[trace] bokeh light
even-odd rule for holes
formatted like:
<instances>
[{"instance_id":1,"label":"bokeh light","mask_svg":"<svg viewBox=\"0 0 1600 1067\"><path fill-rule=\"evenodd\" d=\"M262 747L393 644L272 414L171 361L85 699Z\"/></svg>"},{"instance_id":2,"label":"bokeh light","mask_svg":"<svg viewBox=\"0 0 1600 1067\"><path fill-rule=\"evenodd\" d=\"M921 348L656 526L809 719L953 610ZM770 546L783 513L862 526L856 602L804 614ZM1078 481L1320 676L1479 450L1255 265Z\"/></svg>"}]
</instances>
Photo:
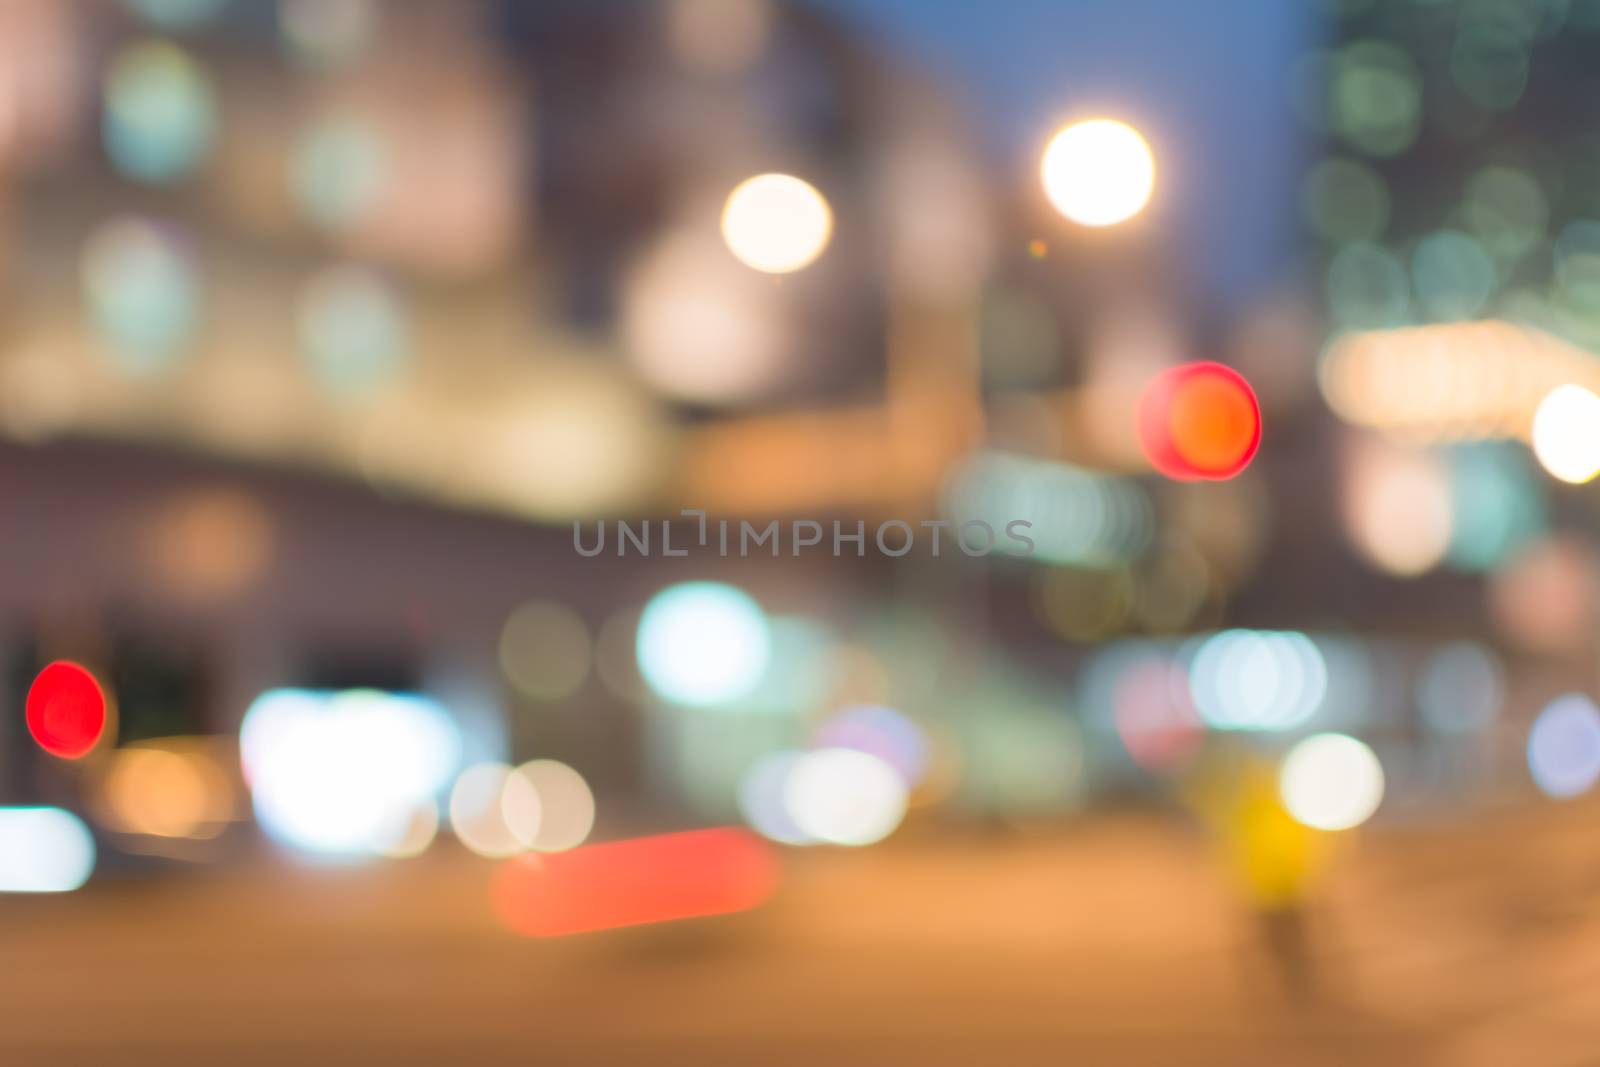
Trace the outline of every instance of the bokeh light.
<instances>
[{"instance_id":1,"label":"bokeh light","mask_svg":"<svg viewBox=\"0 0 1600 1067\"><path fill-rule=\"evenodd\" d=\"M549 521L631 511L656 493L662 473L675 456L673 435L659 407L622 369L605 359L576 357L540 360L519 389L503 389L492 399L453 410L462 437L441 442L459 461L445 476L457 491L510 508L516 514Z\"/></svg>"},{"instance_id":2,"label":"bokeh light","mask_svg":"<svg viewBox=\"0 0 1600 1067\"><path fill-rule=\"evenodd\" d=\"M519 606L509 615L501 629L498 652L501 670L518 693L530 699L548 701L559 700L574 693L588 676L593 655L593 645L587 626L574 610L554 601L530 601Z\"/></svg>"},{"instance_id":3,"label":"bokeh light","mask_svg":"<svg viewBox=\"0 0 1600 1067\"><path fill-rule=\"evenodd\" d=\"M767 753L750 765L741 777L738 788L738 804L741 815L750 827L767 839L786 845L805 845L815 843L815 839L799 827L786 807L786 791L789 778L797 764L806 756L802 750L783 749Z\"/></svg>"},{"instance_id":4,"label":"bokeh light","mask_svg":"<svg viewBox=\"0 0 1600 1067\"><path fill-rule=\"evenodd\" d=\"M1130 571L1126 568L1106 569L1071 566L1041 568L1035 572L1032 597L1035 610L1042 622L1061 637L1075 641L1098 640L1121 632L1132 623L1136 594Z\"/></svg>"},{"instance_id":5,"label":"bokeh light","mask_svg":"<svg viewBox=\"0 0 1600 1067\"><path fill-rule=\"evenodd\" d=\"M1449 474L1440 458L1434 453L1379 441L1362 441L1352 445L1345 473L1342 515L1352 542L1365 557L1383 571L1403 578L1423 574L1441 563L1452 544L1454 521Z\"/></svg>"},{"instance_id":6,"label":"bokeh light","mask_svg":"<svg viewBox=\"0 0 1600 1067\"><path fill-rule=\"evenodd\" d=\"M125 6L149 23L176 31L190 30L210 22L231 0L124 0Z\"/></svg>"},{"instance_id":7,"label":"bokeh light","mask_svg":"<svg viewBox=\"0 0 1600 1067\"><path fill-rule=\"evenodd\" d=\"M448 806L451 831L469 851L487 858L502 858L523 851L539 834L542 813L539 795L532 781L503 763L489 761L471 765L462 771L451 789Z\"/></svg>"},{"instance_id":8,"label":"bokeh light","mask_svg":"<svg viewBox=\"0 0 1600 1067\"><path fill-rule=\"evenodd\" d=\"M1342 247L1329 261L1324 280L1324 296L1331 316L1338 326L1349 329L1373 329L1400 326L1407 321L1411 301L1409 273L1399 259L1386 249L1369 243L1352 243Z\"/></svg>"},{"instance_id":9,"label":"bokeh light","mask_svg":"<svg viewBox=\"0 0 1600 1067\"><path fill-rule=\"evenodd\" d=\"M1582 832L1600 798L1600 499L1567 484L1600 484L1600 149L1579 27L1600 30L1600 0L1330 0L1243 33L1244 15L1168 0L1154 20L1108 5L1030 30L999 4L961 14L887 0L870 15L786 0L670 0L630 16L617 5L280 0L0 0L0 399L13 683L62 654L35 681L0 748L0 796L62 809L0 809L0 891L96 884L80 900L18 902L24 964L57 932L68 964L101 947L113 968L194 990L191 953L166 951L175 916L241 940L230 971L305 1008L318 992L267 980L304 946L421 949L405 990L438 1002L399 1029L479 1027L478 1041L561 1054L656 978L685 980L616 1033L621 1058L699 1026L671 1011L787 959L801 980L735 991L736 1031L815 1029L796 1054L828 1059L828 1021L808 988L889 945L982 979L1059 961L1031 947L1071 945L1116 988L1181 1000L1175 1029L1235 998L1133 973L1149 961L1189 960L1200 983L1257 953L1289 990L1206 1024L1200 1059L1251 1059L1242 1044L1340 1020L1317 1004L1373 1009L1349 1047L1441 1030L1428 1011L1487 1000L1396 987L1367 941L1413 969L1412 930L1458 963L1488 911L1588 919ZM952 1057L1007 1059L1078 1017L992 988L948 1024ZM773 914L545 947L489 941L467 891L516 934L552 936L752 909L776 891L781 859L799 879ZM1329 855L1342 865L1329 889L1363 945L1326 938L1315 890ZM290 681L418 686L433 696L265 688ZM365 1011L393 979L332 966ZM292 852L374 861L362 871L294 871ZM201 995L185 1018L207 1043L231 1024ZM24 1045L70 1014L18 1012ZM88 1006L135 1023L143 1014L90 988ZM154 952L153 968L122 968L118 938ZM426 981L486 952L478 981ZM611 837L733 822L744 826L605 843ZM1514 892L1456 877L1486 861ZM217 983L226 1010L274 1008Z\"/></svg>"},{"instance_id":10,"label":"bokeh light","mask_svg":"<svg viewBox=\"0 0 1600 1067\"><path fill-rule=\"evenodd\" d=\"M1530 730L1527 745L1527 760L1534 782L1545 795L1560 799L1574 797L1589 791L1600 777L1600 710L1590 698L1580 693L1569 693L1554 700L1541 711Z\"/></svg>"},{"instance_id":11,"label":"bokeh light","mask_svg":"<svg viewBox=\"0 0 1600 1067\"><path fill-rule=\"evenodd\" d=\"M405 357L408 344L408 326L404 305L390 284L376 272L360 266L341 265L323 269L309 280L299 296L296 317L302 354L318 381L336 396L348 397L383 383L395 373Z\"/></svg>"},{"instance_id":12,"label":"bokeh light","mask_svg":"<svg viewBox=\"0 0 1600 1067\"><path fill-rule=\"evenodd\" d=\"M654 692L670 702L694 706L726 705L747 695L760 683L771 656L771 638L766 614L752 598L733 586L712 582L692 582L667 587L650 599L640 619L635 649L641 673Z\"/></svg>"},{"instance_id":13,"label":"bokeh light","mask_svg":"<svg viewBox=\"0 0 1600 1067\"><path fill-rule=\"evenodd\" d=\"M1237 372L1218 363L1201 362L1170 368L1157 375L1144 389L1138 409L1138 433L1146 457L1158 471L1174 480L1233 478L1248 465L1259 447L1262 429L1259 404L1248 382Z\"/></svg>"},{"instance_id":14,"label":"bokeh light","mask_svg":"<svg viewBox=\"0 0 1600 1067\"><path fill-rule=\"evenodd\" d=\"M1147 556L1132 573L1134 618L1150 633L1174 633L1190 629L1199 617L1215 604L1220 589L1219 580L1226 580L1196 543L1183 534L1172 533L1160 542L1156 551Z\"/></svg>"},{"instance_id":15,"label":"bokeh light","mask_svg":"<svg viewBox=\"0 0 1600 1067\"><path fill-rule=\"evenodd\" d=\"M906 812L908 791L897 769L878 757L854 749L830 748L807 752L789 771L784 786L784 805L791 819L801 832L819 841L846 846L866 846L882 840L898 827Z\"/></svg>"},{"instance_id":16,"label":"bokeh light","mask_svg":"<svg viewBox=\"0 0 1600 1067\"><path fill-rule=\"evenodd\" d=\"M1113 725L1131 760L1148 771L1164 771L1184 764L1198 752L1205 738L1204 725L1196 711L1183 665L1164 653L1153 648L1142 651L1124 666L1119 664L1110 699Z\"/></svg>"},{"instance_id":17,"label":"bokeh light","mask_svg":"<svg viewBox=\"0 0 1600 1067\"><path fill-rule=\"evenodd\" d=\"M283 35L292 55L311 66L333 67L358 57L371 42L378 19L377 0L279 0L278 13Z\"/></svg>"},{"instance_id":18,"label":"bokeh light","mask_svg":"<svg viewBox=\"0 0 1600 1067\"><path fill-rule=\"evenodd\" d=\"M1585 315L1600 311L1600 222L1589 219L1577 219L1567 223L1556 239L1552 251L1559 298L1563 306Z\"/></svg>"},{"instance_id":19,"label":"bokeh light","mask_svg":"<svg viewBox=\"0 0 1600 1067\"><path fill-rule=\"evenodd\" d=\"M1545 233L1549 212L1547 199L1537 180L1525 171L1494 164L1477 172L1468 181L1464 195L1463 215L1469 230L1481 240L1498 261L1510 264L1529 251Z\"/></svg>"},{"instance_id":20,"label":"bokeh light","mask_svg":"<svg viewBox=\"0 0 1600 1067\"><path fill-rule=\"evenodd\" d=\"M111 61L105 87L104 132L106 151L117 168L131 178L150 183L166 183L186 176L201 162L211 145L217 120L213 86L205 73L183 50L167 42L145 41L126 46Z\"/></svg>"},{"instance_id":21,"label":"bokeh light","mask_svg":"<svg viewBox=\"0 0 1600 1067\"><path fill-rule=\"evenodd\" d=\"M1384 795L1385 779L1381 763L1369 747L1358 739L1343 734L1317 734L1296 744L1285 757L1280 772L1280 793L1285 807L1296 820L1315 829L1333 831L1353 828L1367 821L1378 808Z\"/></svg>"},{"instance_id":22,"label":"bokeh light","mask_svg":"<svg viewBox=\"0 0 1600 1067\"><path fill-rule=\"evenodd\" d=\"M1422 309L1434 320L1450 321L1474 318L1482 311L1497 286L1496 266L1489 253L1476 238L1456 230L1442 229L1425 236L1416 246L1411 261L1413 291Z\"/></svg>"},{"instance_id":23,"label":"bokeh light","mask_svg":"<svg viewBox=\"0 0 1600 1067\"><path fill-rule=\"evenodd\" d=\"M79 759L93 749L105 730L107 722L107 699L94 675L78 664L63 660L50 663L35 677L26 697L25 712L28 731L38 745L51 755L65 759Z\"/></svg>"},{"instance_id":24,"label":"bokeh light","mask_svg":"<svg viewBox=\"0 0 1600 1067\"><path fill-rule=\"evenodd\" d=\"M1416 685L1416 701L1424 722L1439 734L1452 735L1483 732L1492 726L1500 711L1505 688L1503 667L1492 651L1475 642L1459 641L1447 644L1430 655L1423 665Z\"/></svg>"},{"instance_id":25,"label":"bokeh light","mask_svg":"<svg viewBox=\"0 0 1600 1067\"><path fill-rule=\"evenodd\" d=\"M375 849L378 855L391 859L406 859L418 856L425 852L436 838L439 825L437 802L430 800L417 804L408 817L400 818L398 831L386 833Z\"/></svg>"},{"instance_id":26,"label":"bokeh light","mask_svg":"<svg viewBox=\"0 0 1600 1067\"><path fill-rule=\"evenodd\" d=\"M1321 707L1329 686L1327 666L1321 650L1306 634L1290 631L1229 630L1206 636L1195 645L1188 663L1188 684L1194 707L1209 726L1224 730L1288 730L1307 723Z\"/></svg>"},{"instance_id":27,"label":"bokeh light","mask_svg":"<svg viewBox=\"0 0 1600 1067\"><path fill-rule=\"evenodd\" d=\"M593 645L593 666L595 674L608 693L629 702L639 701L648 695L648 687L641 676L637 655L637 635L641 609L630 604L613 612L598 626Z\"/></svg>"},{"instance_id":28,"label":"bokeh light","mask_svg":"<svg viewBox=\"0 0 1600 1067\"><path fill-rule=\"evenodd\" d=\"M94 840L87 826L76 815L58 807L0 807L0 892L31 893L55 893L75 890L87 881L95 866L96 854Z\"/></svg>"},{"instance_id":29,"label":"bokeh light","mask_svg":"<svg viewBox=\"0 0 1600 1067\"><path fill-rule=\"evenodd\" d=\"M1422 84L1414 62L1403 48L1386 40L1358 40L1338 50L1332 62L1329 106L1332 129L1355 148L1371 156L1386 157L1395 156L1411 146L1420 131L1422 114Z\"/></svg>"},{"instance_id":30,"label":"bokeh light","mask_svg":"<svg viewBox=\"0 0 1600 1067\"><path fill-rule=\"evenodd\" d=\"M774 14L770 0L671 0L667 10L667 31L675 56L689 69L712 75L733 75L745 71L762 55L772 34Z\"/></svg>"},{"instance_id":31,"label":"bokeh light","mask_svg":"<svg viewBox=\"0 0 1600 1067\"><path fill-rule=\"evenodd\" d=\"M490 897L495 914L512 932L531 937L550 937L745 911L765 903L778 887L781 870L771 847L743 829L717 828L604 843L555 854L520 856L502 863L494 877Z\"/></svg>"},{"instance_id":32,"label":"bokeh light","mask_svg":"<svg viewBox=\"0 0 1600 1067\"><path fill-rule=\"evenodd\" d=\"M336 693L284 689L265 692L247 710L239 732L241 761L259 823L276 841L313 855L363 857L391 849L407 835L418 807L433 800L447 785L461 755L460 731L444 707L422 696L361 690Z\"/></svg>"},{"instance_id":33,"label":"bokeh light","mask_svg":"<svg viewBox=\"0 0 1600 1067\"><path fill-rule=\"evenodd\" d=\"M1519 648L1554 655L1572 655L1590 646L1600 612L1600 564L1592 542L1586 537L1565 535L1544 537L1528 545L1490 574L1488 589L1489 616L1494 625Z\"/></svg>"},{"instance_id":34,"label":"bokeh light","mask_svg":"<svg viewBox=\"0 0 1600 1067\"><path fill-rule=\"evenodd\" d=\"M1540 398L1562 382L1582 381L1593 375L1593 357L1583 350L1544 331L1497 319L1345 333L1328 346L1319 368L1320 385L1329 404L1341 418L1359 425L1404 432L1410 438L1434 441L1455 441L1488 438L1524 438Z\"/></svg>"},{"instance_id":35,"label":"bokeh light","mask_svg":"<svg viewBox=\"0 0 1600 1067\"><path fill-rule=\"evenodd\" d=\"M525 846L539 852L561 852L584 844L593 828L596 811L593 793L582 775L572 767L555 760L541 759L523 764L514 771L514 776L528 782L537 798L538 817L531 833L527 832L529 820L524 816L512 829Z\"/></svg>"},{"instance_id":36,"label":"bokeh light","mask_svg":"<svg viewBox=\"0 0 1600 1067\"><path fill-rule=\"evenodd\" d=\"M820 749L839 748L863 752L876 757L892 767L900 776L907 790L912 790L919 784L929 769L930 752L928 739L920 727L902 712L882 705L855 705L842 708L828 717L818 726L812 739L813 747Z\"/></svg>"},{"instance_id":37,"label":"bokeh light","mask_svg":"<svg viewBox=\"0 0 1600 1067\"><path fill-rule=\"evenodd\" d=\"M800 270L816 259L828 245L833 225L831 210L822 195L806 181L787 174L767 173L744 180L728 195L721 218L722 234L729 248L742 263L764 273L781 274Z\"/></svg>"},{"instance_id":38,"label":"bokeh light","mask_svg":"<svg viewBox=\"0 0 1600 1067\"><path fill-rule=\"evenodd\" d=\"M1389 222L1391 203L1390 193L1382 178L1367 164L1343 158L1333 158L1318 163L1309 171L1302 187L1302 209L1308 223L1317 234L1326 240L1340 244L1375 241L1381 238Z\"/></svg>"},{"instance_id":39,"label":"bokeh light","mask_svg":"<svg viewBox=\"0 0 1600 1067\"><path fill-rule=\"evenodd\" d=\"M627 357L635 371L649 385L667 396L696 403L722 405L746 402L773 391L788 375L795 344L786 326L783 294L734 260L713 235L691 230L671 231L643 251L624 279L622 322Z\"/></svg>"},{"instance_id":40,"label":"bokeh light","mask_svg":"<svg viewBox=\"0 0 1600 1067\"><path fill-rule=\"evenodd\" d=\"M1489 111L1506 111L1513 107L1521 97L1527 84L1529 72L1529 57L1524 40L1503 26L1478 24L1465 26L1457 36L1450 56L1450 70L1455 85L1468 100Z\"/></svg>"},{"instance_id":41,"label":"bokeh light","mask_svg":"<svg viewBox=\"0 0 1600 1067\"><path fill-rule=\"evenodd\" d=\"M951 474L946 489L946 511L958 526L970 521L986 521L996 533L997 553L1023 548L1010 525L1021 520L1033 525L1020 531L1034 542L1029 556L1043 561L1099 567L1114 566L1140 555L1149 545L1155 526L1154 508L1146 492L1133 481L1066 463L1001 452L980 451L973 454Z\"/></svg>"},{"instance_id":42,"label":"bokeh light","mask_svg":"<svg viewBox=\"0 0 1600 1067\"><path fill-rule=\"evenodd\" d=\"M195 488L174 494L152 512L144 541L143 555L158 595L193 604L213 604L246 591L264 576L276 552L276 528L271 514L257 496L232 486Z\"/></svg>"},{"instance_id":43,"label":"bokeh light","mask_svg":"<svg viewBox=\"0 0 1600 1067\"><path fill-rule=\"evenodd\" d=\"M84 247L80 269L84 292L94 324L112 352L119 368L131 374L147 374L165 368L188 341L195 328L200 298L196 270L184 248L169 229L140 217L121 217L102 224L91 233Z\"/></svg>"},{"instance_id":44,"label":"bokeh light","mask_svg":"<svg viewBox=\"0 0 1600 1067\"><path fill-rule=\"evenodd\" d=\"M1536 477L1526 449L1509 442L1480 442L1453 446L1449 452L1450 482L1452 501L1452 537L1446 560L1452 567L1467 571L1489 571L1499 566L1546 532L1548 521L1543 482Z\"/></svg>"},{"instance_id":45,"label":"bokeh light","mask_svg":"<svg viewBox=\"0 0 1600 1067\"><path fill-rule=\"evenodd\" d=\"M103 773L101 790L109 827L120 832L172 838L212 838L234 817L234 788L223 768L204 743L185 743L185 738L142 742L111 752Z\"/></svg>"},{"instance_id":46,"label":"bokeh light","mask_svg":"<svg viewBox=\"0 0 1600 1067\"><path fill-rule=\"evenodd\" d=\"M1600 396L1582 386L1567 384L1553 389L1539 404L1533 419L1531 434L1532 447L1539 462L1550 475L1564 482L1578 484L1590 481L1600 472Z\"/></svg>"},{"instance_id":47,"label":"bokeh light","mask_svg":"<svg viewBox=\"0 0 1600 1067\"><path fill-rule=\"evenodd\" d=\"M390 170L384 143L373 123L357 115L330 115L310 126L296 141L290 161L290 182L297 204L308 219L319 227L334 232L362 223L375 208Z\"/></svg>"},{"instance_id":48,"label":"bokeh light","mask_svg":"<svg viewBox=\"0 0 1600 1067\"><path fill-rule=\"evenodd\" d=\"M1041 178L1047 196L1054 207L1068 219L1086 226L1103 227L1123 222L1138 214L1148 203L1154 190L1155 162L1149 146L1135 129L1123 122L1101 118L1074 123L1057 132L1046 147L1041 162Z\"/></svg>"}]
</instances>

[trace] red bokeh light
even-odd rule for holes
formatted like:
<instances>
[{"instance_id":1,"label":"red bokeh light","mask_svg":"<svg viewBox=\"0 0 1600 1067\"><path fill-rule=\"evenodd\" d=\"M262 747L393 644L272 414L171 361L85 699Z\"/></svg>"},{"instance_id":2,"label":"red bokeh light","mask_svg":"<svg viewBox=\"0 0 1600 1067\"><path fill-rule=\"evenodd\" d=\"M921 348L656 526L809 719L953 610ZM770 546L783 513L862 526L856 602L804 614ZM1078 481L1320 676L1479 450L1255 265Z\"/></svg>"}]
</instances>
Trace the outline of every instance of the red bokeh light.
<instances>
[{"instance_id":1,"label":"red bokeh light","mask_svg":"<svg viewBox=\"0 0 1600 1067\"><path fill-rule=\"evenodd\" d=\"M520 856L507 861L497 870L491 889L493 908L503 923L519 934L539 938L748 910L766 901L777 887L779 864L771 847L751 833L730 827L669 834L581 847L568 852Z\"/></svg>"},{"instance_id":2,"label":"red bokeh light","mask_svg":"<svg viewBox=\"0 0 1600 1067\"><path fill-rule=\"evenodd\" d=\"M1241 472L1256 454L1261 438L1261 419L1258 401L1248 381L1234 369L1212 362L1200 362L1171 367L1155 377L1143 391L1137 415L1137 431L1145 456L1162 475L1178 480L1225 480Z\"/></svg>"},{"instance_id":3,"label":"red bokeh light","mask_svg":"<svg viewBox=\"0 0 1600 1067\"><path fill-rule=\"evenodd\" d=\"M99 739L106 725L106 699L99 685L91 673L80 665L66 661L54 661L41 670L29 690L25 707L26 723L31 736L47 752L60 758L77 759L89 752Z\"/></svg>"}]
</instances>

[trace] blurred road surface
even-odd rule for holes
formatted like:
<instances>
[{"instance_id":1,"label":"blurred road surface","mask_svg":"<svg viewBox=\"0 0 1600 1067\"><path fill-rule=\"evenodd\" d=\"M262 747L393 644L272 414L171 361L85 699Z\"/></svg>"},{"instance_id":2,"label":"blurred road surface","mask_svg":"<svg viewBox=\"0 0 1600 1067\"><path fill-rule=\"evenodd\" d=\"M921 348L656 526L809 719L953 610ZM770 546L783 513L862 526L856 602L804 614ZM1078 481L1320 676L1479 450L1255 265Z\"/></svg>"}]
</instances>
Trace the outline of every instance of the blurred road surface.
<instances>
[{"instance_id":1,"label":"blurred road surface","mask_svg":"<svg viewBox=\"0 0 1600 1067\"><path fill-rule=\"evenodd\" d=\"M491 865L442 840L425 858L357 869L295 869L270 861L135 881L101 879L67 897L0 899L0 1064L389 1063L892 1065L1160 1064L1518 1067L1600 1064L1600 804L1478 817L1468 825L1377 830L1350 843L1310 917L1311 987L1298 994L1282 981L1258 924L1231 897L1199 835L1144 815L1103 817L1046 832L960 837L912 832L869 852L789 852L780 896L757 913L546 941L520 940L497 927L486 902Z\"/></svg>"}]
</instances>

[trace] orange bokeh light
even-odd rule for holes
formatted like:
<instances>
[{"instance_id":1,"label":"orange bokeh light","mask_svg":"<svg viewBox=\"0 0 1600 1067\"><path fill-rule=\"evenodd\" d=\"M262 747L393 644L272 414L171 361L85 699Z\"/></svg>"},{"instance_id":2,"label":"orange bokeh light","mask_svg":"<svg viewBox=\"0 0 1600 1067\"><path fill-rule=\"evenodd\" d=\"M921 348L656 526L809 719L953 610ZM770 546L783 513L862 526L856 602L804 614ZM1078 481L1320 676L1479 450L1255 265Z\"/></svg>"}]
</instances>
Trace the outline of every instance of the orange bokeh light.
<instances>
[{"instance_id":1,"label":"orange bokeh light","mask_svg":"<svg viewBox=\"0 0 1600 1067\"><path fill-rule=\"evenodd\" d=\"M1199 362L1166 369L1146 386L1138 410L1138 433L1145 456L1162 475L1178 480L1223 480L1235 476L1249 464L1258 449L1261 436L1260 408L1251 386L1239 373L1219 363Z\"/></svg>"}]
</instances>

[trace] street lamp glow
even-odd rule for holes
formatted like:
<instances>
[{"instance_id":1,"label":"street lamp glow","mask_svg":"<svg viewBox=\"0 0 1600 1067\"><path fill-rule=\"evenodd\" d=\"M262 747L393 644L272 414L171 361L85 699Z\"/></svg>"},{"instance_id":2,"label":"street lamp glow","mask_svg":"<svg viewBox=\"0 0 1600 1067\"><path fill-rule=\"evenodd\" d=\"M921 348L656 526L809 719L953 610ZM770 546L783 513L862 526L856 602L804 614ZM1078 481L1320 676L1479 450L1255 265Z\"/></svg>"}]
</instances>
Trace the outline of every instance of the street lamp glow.
<instances>
[{"instance_id":1,"label":"street lamp glow","mask_svg":"<svg viewBox=\"0 0 1600 1067\"><path fill-rule=\"evenodd\" d=\"M1600 473L1600 396L1578 385L1566 384L1553 389L1538 405L1533 419L1531 438L1535 456L1547 472L1561 481L1576 484L1588 482Z\"/></svg>"},{"instance_id":2,"label":"street lamp glow","mask_svg":"<svg viewBox=\"0 0 1600 1067\"><path fill-rule=\"evenodd\" d=\"M748 179L737 186L727 198L720 223L728 247L740 261L758 271L776 274L789 273L807 266L821 254L831 237L832 213L821 193L807 182L786 174L766 173Z\"/></svg>"},{"instance_id":3,"label":"street lamp glow","mask_svg":"<svg viewBox=\"0 0 1600 1067\"><path fill-rule=\"evenodd\" d=\"M1129 125L1112 119L1093 119L1072 124L1059 131L1046 146L1041 165L1041 179L1050 202L1067 218L1082 225L1101 227L1123 222L1142 211L1152 195L1155 176L1154 158L1144 138Z\"/></svg>"}]
</instances>

